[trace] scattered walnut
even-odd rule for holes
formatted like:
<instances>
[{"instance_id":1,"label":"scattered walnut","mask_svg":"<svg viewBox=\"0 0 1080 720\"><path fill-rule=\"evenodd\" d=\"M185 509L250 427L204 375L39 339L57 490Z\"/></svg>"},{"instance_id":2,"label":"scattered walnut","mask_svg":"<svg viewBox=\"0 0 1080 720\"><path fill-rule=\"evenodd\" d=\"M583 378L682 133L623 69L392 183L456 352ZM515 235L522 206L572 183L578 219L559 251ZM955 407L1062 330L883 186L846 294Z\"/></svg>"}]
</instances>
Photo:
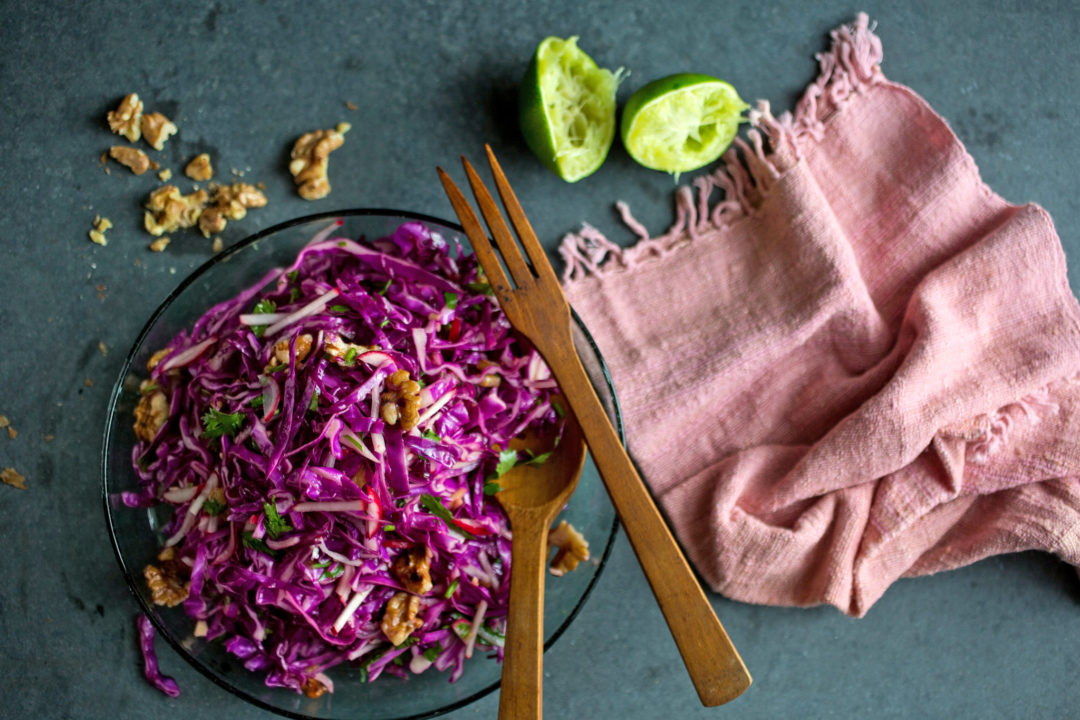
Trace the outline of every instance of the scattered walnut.
<instances>
[{"instance_id":1,"label":"scattered walnut","mask_svg":"<svg viewBox=\"0 0 1080 720\"><path fill-rule=\"evenodd\" d=\"M199 221L199 227L205 237L209 237L224 230L228 220L239 220L245 217L248 209L263 207L268 203L264 194L253 186L246 183L232 183L234 184L214 187L210 207L206 208Z\"/></svg>"},{"instance_id":2,"label":"scattered walnut","mask_svg":"<svg viewBox=\"0 0 1080 720\"><path fill-rule=\"evenodd\" d=\"M358 110L358 105L350 101L345 101L345 104L348 109L353 111Z\"/></svg>"},{"instance_id":3,"label":"scattered walnut","mask_svg":"<svg viewBox=\"0 0 1080 720\"><path fill-rule=\"evenodd\" d=\"M496 372L491 372L483 375L478 383L482 387L497 387L501 385L501 376ZM496 363L485 360L482 360L477 363L477 368L482 372L491 367L497 367Z\"/></svg>"},{"instance_id":4,"label":"scattered walnut","mask_svg":"<svg viewBox=\"0 0 1080 720\"><path fill-rule=\"evenodd\" d=\"M224 245L222 240L220 236L216 236L213 240L211 248L213 253L220 253L224 249Z\"/></svg>"},{"instance_id":5,"label":"scattered walnut","mask_svg":"<svg viewBox=\"0 0 1080 720\"><path fill-rule=\"evenodd\" d=\"M148 156L140 149L126 146L111 146L109 150L110 157L130 169L136 175L140 175L146 172L150 167L150 161Z\"/></svg>"},{"instance_id":6,"label":"scattered walnut","mask_svg":"<svg viewBox=\"0 0 1080 720\"><path fill-rule=\"evenodd\" d=\"M9 418L3 415L0 415L0 429L8 427L11 424Z\"/></svg>"},{"instance_id":7,"label":"scattered walnut","mask_svg":"<svg viewBox=\"0 0 1080 720\"><path fill-rule=\"evenodd\" d=\"M98 345L98 349L102 356L104 357L108 355L108 348L104 341L99 341Z\"/></svg>"},{"instance_id":8,"label":"scattered walnut","mask_svg":"<svg viewBox=\"0 0 1080 720\"><path fill-rule=\"evenodd\" d=\"M335 130L320 130L306 133L297 140L292 148L289 169L298 187L298 194L304 199L313 200L322 198L329 194L331 189L327 175L329 154L344 144L344 134L352 127L347 123L340 123Z\"/></svg>"},{"instance_id":9,"label":"scattered walnut","mask_svg":"<svg viewBox=\"0 0 1080 720\"><path fill-rule=\"evenodd\" d=\"M153 440L157 432L168 418L169 410L168 398L163 390L152 381L146 380L140 386L141 398L134 411L136 421L134 427L136 436L142 440L149 442Z\"/></svg>"},{"instance_id":10,"label":"scattered walnut","mask_svg":"<svg viewBox=\"0 0 1080 720\"><path fill-rule=\"evenodd\" d=\"M143 105L137 94L131 93L122 100L116 110L107 112L107 120L111 131L125 137L132 142L137 142L141 136L141 124Z\"/></svg>"},{"instance_id":11,"label":"scattered walnut","mask_svg":"<svg viewBox=\"0 0 1080 720\"><path fill-rule=\"evenodd\" d=\"M155 113L144 114L141 119L141 131L146 141L156 150L162 150L167 139L176 133L179 128L161 113Z\"/></svg>"},{"instance_id":12,"label":"scattered walnut","mask_svg":"<svg viewBox=\"0 0 1080 720\"><path fill-rule=\"evenodd\" d=\"M162 236L149 244L148 249L154 252L162 252L169 244L172 240L167 236Z\"/></svg>"},{"instance_id":13,"label":"scattered walnut","mask_svg":"<svg viewBox=\"0 0 1080 720\"><path fill-rule=\"evenodd\" d=\"M314 699L319 697L326 693L328 689L324 684L314 677L310 677L302 684L302 691L306 697Z\"/></svg>"},{"instance_id":14,"label":"scattered walnut","mask_svg":"<svg viewBox=\"0 0 1080 720\"><path fill-rule=\"evenodd\" d=\"M107 239L104 233L113 226L111 221L107 218L95 216L94 223L94 227L90 230L88 234L91 240L98 245L107 246Z\"/></svg>"},{"instance_id":15,"label":"scattered walnut","mask_svg":"<svg viewBox=\"0 0 1080 720\"><path fill-rule=\"evenodd\" d=\"M7 433L10 439L15 440L18 434L17 430L13 427L9 426L7 429Z\"/></svg>"},{"instance_id":16,"label":"scattered walnut","mask_svg":"<svg viewBox=\"0 0 1080 720\"><path fill-rule=\"evenodd\" d=\"M210 156L206 153L201 153L193 158L186 166L184 172L190 178L197 181L208 181L213 175L213 169L211 163Z\"/></svg>"},{"instance_id":17,"label":"scattered walnut","mask_svg":"<svg viewBox=\"0 0 1080 720\"><path fill-rule=\"evenodd\" d=\"M430 562L432 555L431 549L423 545L417 545L400 554L394 562L392 570L396 578L400 581L407 591L416 595L423 595L429 592L432 587L430 572Z\"/></svg>"},{"instance_id":18,"label":"scattered walnut","mask_svg":"<svg viewBox=\"0 0 1080 720\"><path fill-rule=\"evenodd\" d=\"M405 592L399 592L394 594L387 603L381 623L382 632L393 645L401 645L412 633L423 625L423 621L417 618L420 604L420 598Z\"/></svg>"},{"instance_id":19,"label":"scattered walnut","mask_svg":"<svg viewBox=\"0 0 1080 720\"><path fill-rule=\"evenodd\" d=\"M168 168L164 168L158 173L158 177L161 182L168 182L172 177L172 170Z\"/></svg>"},{"instance_id":20,"label":"scattered walnut","mask_svg":"<svg viewBox=\"0 0 1080 720\"><path fill-rule=\"evenodd\" d=\"M560 576L575 569L580 562L588 560L590 558L587 540L571 525L563 519L556 528L549 533L548 542L549 547L557 547L558 551L552 561L549 569L553 575Z\"/></svg>"},{"instance_id":21,"label":"scattered walnut","mask_svg":"<svg viewBox=\"0 0 1080 720\"><path fill-rule=\"evenodd\" d=\"M313 343L313 335L306 333L299 335L296 339L296 360L298 363L303 361L309 354ZM290 357L290 341L287 337L276 342L274 349L274 357L280 363L289 363Z\"/></svg>"},{"instance_id":22,"label":"scattered walnut","mask_svg":"<svg viewBox=\"0 0 1080 720\"><path fill-rule=\"evenodd\" d=\"M162 569L150 563L145 566L143 572L144 578L151 593L151 599L154 604L173 607L182 603L187 598L189 591L189 583L182 583L178 573L177 561L171 559L163 563Z\"/></svg>"},{"instance_id":23,"label":"scattered walnut","mask_svg":"<svg viewBox=\"0 0 1080 720\"><path fill-rule=\"evenodd\" d=\"M144 216L144 228L151 234L157 236L180 229L194 226L198 221L208 201L208 195L205 190L199 190L184 196L177 187L172 185L164 185L150 194L146 205L147 211Z\"/></svg>"},{"instance_id":24,"label":"scattered walnut","mask_svg":"<svg viewBox=\"0 0 1080 720\"><path fill-rule=\"evenodd\" d=\"M418 383L410 378L407 370L401 369L391 375L387 380L387 390L382 393L380 397L381 402L380 413L384 422L390 425L400 424L401 429L407 431L415 427L419 419L420 396L419 398L420 387Z\"/></svg>"},{"instance_id":25,"label":"scattered walnut","mask_svg":"<svg viewBox=\"0 0 1080 720\"><path fill-rule=\"evenodd\" d=\"M11 467L7 467L0 471L0 481L18 489L25 490L27 489L24 476Z\"/></svg>"}]
</instances>

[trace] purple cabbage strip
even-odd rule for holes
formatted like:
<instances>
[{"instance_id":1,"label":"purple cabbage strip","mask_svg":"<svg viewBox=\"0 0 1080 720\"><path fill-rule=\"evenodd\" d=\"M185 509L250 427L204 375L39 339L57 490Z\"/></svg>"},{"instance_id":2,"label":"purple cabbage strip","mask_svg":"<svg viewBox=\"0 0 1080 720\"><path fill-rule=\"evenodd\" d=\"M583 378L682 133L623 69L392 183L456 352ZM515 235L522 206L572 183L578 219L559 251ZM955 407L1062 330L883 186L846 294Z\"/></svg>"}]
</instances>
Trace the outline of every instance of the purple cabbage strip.
<instances>
[{"instance_id":1,"label":"purple cabbage strip","mask_svg":"<svg viewBox=\"0 0 1080 720\"><path fill-rule=\"evenodd\" d=\"M158 664L154 643L156 633L153 625L144 613L139 613L136 618L137 629L144 668L144 674L146 678L154 687L170 697L177 697L180 693L179 686L173 678L165 676L161 673Z\"/></svg>"}]
</instances>

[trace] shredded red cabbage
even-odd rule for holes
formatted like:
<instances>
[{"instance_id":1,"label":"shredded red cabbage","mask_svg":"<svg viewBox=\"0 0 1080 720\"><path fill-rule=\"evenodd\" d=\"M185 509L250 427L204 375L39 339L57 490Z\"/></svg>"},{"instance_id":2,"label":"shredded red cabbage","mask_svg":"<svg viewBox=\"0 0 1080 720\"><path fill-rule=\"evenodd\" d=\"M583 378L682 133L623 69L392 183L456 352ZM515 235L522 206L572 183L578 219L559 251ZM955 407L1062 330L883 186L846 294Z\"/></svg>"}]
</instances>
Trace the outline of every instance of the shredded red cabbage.
<instances>
[{"instance_id":1,"label":"shredded red cabbage","mask_svg":"<svg viewBox=\"0 0 1080 720\"><path fill-rule=\"evenodd\" d=\"M498 475L517 460L507 442L528 428L557 433L561 422L554 381L539 355L516 340L473 256L419 222L409 222L384 239L355 241L333 236L337 225L319 234L288 268L272 270L253 287L214 307L157 354L137 412L144 430L132 454L141 489L123 496L128 506L170 505L176 509L165 529L166 558L179 586L189 583L184 609L196 624L195 634L217 641L269 684L314 694L334 689L327 670L343 663L357 664L370 681L384 673L402 676L435 667L457 680L475 647L501 658L509 584L510 534L504 513L493 497Z\"/></svg>"},{"instance_id":2,"label":"shredded red cabbage","mask_svg":"<svg viewBox=\"0 0 1080 720\"><path fill-rule=\"evenodd\" d=\"M156 633L153 625L144 613L139 613L136 617L136 626L139 638L140 650L143 658L144 674L148 682L163 693L171 697L177 697L180 693L179 686L173 678L163 675L160 671L154 645Z\"/></svg>"}]
</instances>

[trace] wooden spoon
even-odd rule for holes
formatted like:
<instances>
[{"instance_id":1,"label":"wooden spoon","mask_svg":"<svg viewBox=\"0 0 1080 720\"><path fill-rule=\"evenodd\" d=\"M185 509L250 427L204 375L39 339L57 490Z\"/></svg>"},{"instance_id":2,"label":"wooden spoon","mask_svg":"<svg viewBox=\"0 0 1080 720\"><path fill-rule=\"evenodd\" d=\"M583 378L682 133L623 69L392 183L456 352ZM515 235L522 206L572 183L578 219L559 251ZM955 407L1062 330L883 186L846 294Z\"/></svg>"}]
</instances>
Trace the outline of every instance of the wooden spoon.
<instances>
[{"instance_id":1,"label":"wooden spoon","mask_svg":"<svg viewBox=\"0 0 1080 720\"><path fill-rule=\"evenodd\" d=\"M539 720L542 716L542 659L544 635L543 626L543 601L548 529L576 487L584 463L585 445L576 418L568 411L562 435L550 458L538 465L517 464L499 479L501 488L495 496L507 514L513 535L509 603L498 717L502 720ZM529 438L523 445L538 452L551 447L550 438L545 449L543 439Z\"/></svg>"}]
</instances>

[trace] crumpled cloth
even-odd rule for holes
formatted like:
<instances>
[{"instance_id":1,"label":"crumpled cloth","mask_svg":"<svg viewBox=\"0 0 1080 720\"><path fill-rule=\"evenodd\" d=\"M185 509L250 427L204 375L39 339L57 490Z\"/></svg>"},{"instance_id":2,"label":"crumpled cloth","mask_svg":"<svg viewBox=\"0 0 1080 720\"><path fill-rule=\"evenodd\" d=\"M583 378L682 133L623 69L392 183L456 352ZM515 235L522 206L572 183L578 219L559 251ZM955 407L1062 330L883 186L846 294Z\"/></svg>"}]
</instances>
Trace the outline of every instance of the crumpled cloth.
<instances>
[{"instance_id":1,"label":"crumpled cloth","mask_svg":"<svg viewBox=\"0 0 1080 720\"><path fill-rule=\"evenodd\" d=\"M765 102L751 112L752 129L727 152L715 172L676 192L677 222L665 235L651 238L620 203L626 222L642 239L624 250L587 225L563 239L564 287L607 361L624 415L629 447L690 559L712 589L736 601L801 607L827 603L861 617L896 578L932 574L1000 553L1038 548L1080 565L1080 310L1067 281L1066 260L1050 216L1038 205L1010 205L983 184L973 160L945 122L914 92L883 77L881 42L862 13L852 25L834 30L832 51L819 55L820 74L792 112L774 118Z\"/></svg>"}]
</instances>

